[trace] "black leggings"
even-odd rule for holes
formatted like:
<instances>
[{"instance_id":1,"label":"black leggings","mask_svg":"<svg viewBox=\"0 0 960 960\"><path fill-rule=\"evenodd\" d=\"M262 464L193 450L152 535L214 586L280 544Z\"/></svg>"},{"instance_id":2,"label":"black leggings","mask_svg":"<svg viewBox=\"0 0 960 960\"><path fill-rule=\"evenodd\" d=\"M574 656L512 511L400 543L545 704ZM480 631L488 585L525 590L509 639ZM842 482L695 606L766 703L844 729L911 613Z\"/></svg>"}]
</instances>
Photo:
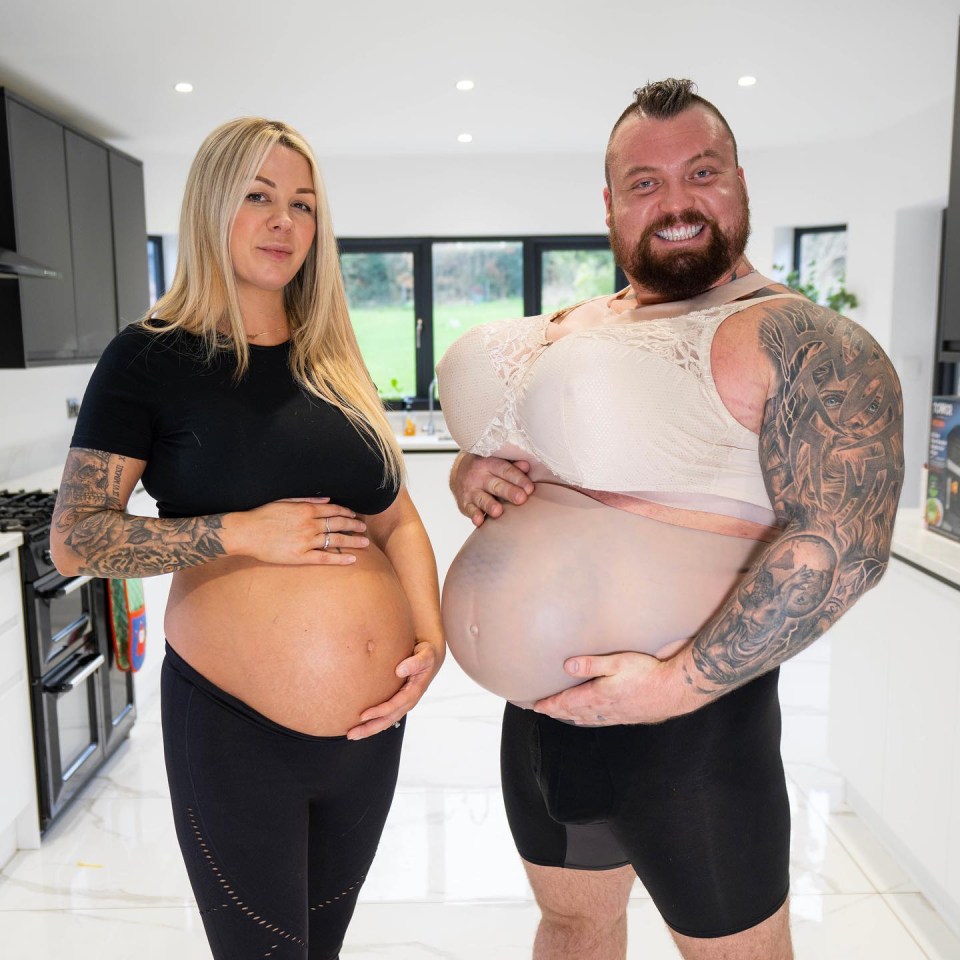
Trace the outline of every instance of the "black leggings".
<instances>
[{"instance_id":1,"label":"black leggings","mask_svg":"<svg viewBox=\"0 0 960 960\"><path fill-rule=\"evenodd\" d=\"M404 726L359 741L301 734L274 723L204 679L168 646L161 680L164 750L176 831L214 960L336 960L363 881L376 851L395 788Z\"/></svg>"},{"instance_id":2,"label":"black leggings","mask_svg":"<svg viewBox=\"0 0 960 960\"><path fill-rule=\"evenodd\" d=\"M669 926L683 935L710 938L738 933L767 919L783 905L788 893L790 818L780 748L781 721L777 691L778 673L775 669L691 714L654 725L581 728L508 704L505 711L501 747L502 780L508 820L521 857L537 865L596 870L631 864Z\"/></svg>"}]
</instances>

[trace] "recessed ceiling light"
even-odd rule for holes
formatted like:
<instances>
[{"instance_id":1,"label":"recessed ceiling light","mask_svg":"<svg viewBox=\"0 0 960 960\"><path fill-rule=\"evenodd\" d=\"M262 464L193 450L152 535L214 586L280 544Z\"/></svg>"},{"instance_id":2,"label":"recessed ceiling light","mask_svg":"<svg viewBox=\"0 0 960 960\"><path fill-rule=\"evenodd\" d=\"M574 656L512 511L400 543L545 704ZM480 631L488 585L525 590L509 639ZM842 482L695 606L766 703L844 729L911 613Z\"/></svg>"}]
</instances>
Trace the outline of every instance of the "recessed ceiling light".
<instances>
[{"instance_id":1,"label":"recessed ceiling light","mask_svg":"<svg viewBox=\"0 0 960 960\"><path fill-rule=\"evenodd\" d=\"M755 85L757 82L757 78L753 76L743 76L738 79L738 85L742 87L747 87Z\"/></svg>"},{"instance_id":2,"label":"recessed ceiling light","mask_svg":"<svg viewBox=\"0 0 960 960\"><path fill-rule=\"evenodd\" d=\"M468 79L457 81L456 85L456 89L462 91L468 91L474 89L475 85L473 81Z\"/></svg>"},{"instance_id":3,"label":"recessed ceiling light","mask_svg":"<svg viewBox=\"0 0 960 960\"><path fill-rule=\"evenodd\" d=\"M470 133L460 133L457 138L458 142L463 143L468 143L472 142L473 138Z\"/></svg>"},{"instance_id":4,"label":"recessed ceiling light","mask_svg":"<svg viewBox=\"0 0 960 960\"><path fill-rule=\"evenodd\" d=\"M174 85L174 90L179 93L189 93L193 92L193 85L188 82L179 82Z\"/></svg>"}]
</instances>

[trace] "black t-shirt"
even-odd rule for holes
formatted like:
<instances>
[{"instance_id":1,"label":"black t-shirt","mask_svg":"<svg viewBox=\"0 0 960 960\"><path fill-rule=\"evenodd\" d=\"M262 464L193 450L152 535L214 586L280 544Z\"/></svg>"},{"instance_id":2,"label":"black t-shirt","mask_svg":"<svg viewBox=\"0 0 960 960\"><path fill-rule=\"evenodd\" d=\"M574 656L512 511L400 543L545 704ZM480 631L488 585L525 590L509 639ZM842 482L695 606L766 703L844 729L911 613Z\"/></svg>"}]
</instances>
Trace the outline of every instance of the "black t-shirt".
<instances>
[{"instance_id":1,"label":"black t-shirt","mask_svg":"<svg viewBox=\"0 0 960 960\"><path fill-rule=\"evenodd\" d=\"M142 484L157 502L160 517L183 517L247 510L281 498L324 496L363 515L383 512L395 499L398 488L385 481L384 462L339 409L307 393L294 381L288 363L289 343L268 347L250 346L250 367L242 380L236 382L234 354L222 351L209 363L203 339L180 331L155 335L135 324L123 329L105 349L85 392L71 446L105 451L147 461Z\"/></svg>"}]
</instances>

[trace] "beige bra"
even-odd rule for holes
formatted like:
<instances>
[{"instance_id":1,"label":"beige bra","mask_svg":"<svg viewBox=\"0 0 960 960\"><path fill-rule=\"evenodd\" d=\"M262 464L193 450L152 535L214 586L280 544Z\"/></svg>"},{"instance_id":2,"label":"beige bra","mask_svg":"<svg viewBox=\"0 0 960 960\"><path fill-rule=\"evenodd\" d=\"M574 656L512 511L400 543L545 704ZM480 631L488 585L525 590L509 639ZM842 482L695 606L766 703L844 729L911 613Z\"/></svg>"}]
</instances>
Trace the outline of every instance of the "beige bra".
<instances>
[{"instance_id":1,"label":"beige bra","mask_svg":"<svg viewBox=\"0 0 960 960\"><path fill-rule=\"evenodd\" d=\"M449 348L437 368L446 425L463 450L480 455L534 459L563 483L594 493L623 494L673 507L705 511L769 526L775 521L759 464L758 437L732 417L719 396L710 368L711 342L723 321L742 309L790 294L717 303L716 299L743 296L775 282L753 273L684 303L625 309L615 298L599 297L566 312L566 317L581 310L575 330L550 342L547 329L557 314L499 321L472 329Z\"/></svg>"}]
</instances>

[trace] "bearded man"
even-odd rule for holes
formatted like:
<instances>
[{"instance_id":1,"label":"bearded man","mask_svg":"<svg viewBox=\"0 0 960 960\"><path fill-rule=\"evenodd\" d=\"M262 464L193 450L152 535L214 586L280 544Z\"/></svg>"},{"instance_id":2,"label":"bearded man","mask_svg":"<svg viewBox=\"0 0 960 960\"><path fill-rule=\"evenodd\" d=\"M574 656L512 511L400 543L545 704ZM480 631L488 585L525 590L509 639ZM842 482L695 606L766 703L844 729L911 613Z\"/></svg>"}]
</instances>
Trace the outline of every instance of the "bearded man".
<instances>
[{"instance_id":1,"label":"bearded man","mask_svg":"<svg viewBox=\"0 0 960 960\"><path fill-rule=\"evenodd\" d=\"M788 917L789 814L779 742L778 666L815 640L880 578L886 566L902 474L902 406L896 375L878 344L859 326L757 274L744 255L749 229L747 190L733 134L717 108L696 94L690 81L669 79L645 86L617 120L607 146L604 200L612 247L631 287L545 317L499 322L471 331L451 347L438 368L445 416L462 449L450 481L459 506L478 526L447 573L443 615L451 649L470 675L507 699L500 756L508 819L542 914L533 952L536 960L622 960L626 953L626 899L639 875L687 960L790 960Z\"/></svg>"}]
</instances>

